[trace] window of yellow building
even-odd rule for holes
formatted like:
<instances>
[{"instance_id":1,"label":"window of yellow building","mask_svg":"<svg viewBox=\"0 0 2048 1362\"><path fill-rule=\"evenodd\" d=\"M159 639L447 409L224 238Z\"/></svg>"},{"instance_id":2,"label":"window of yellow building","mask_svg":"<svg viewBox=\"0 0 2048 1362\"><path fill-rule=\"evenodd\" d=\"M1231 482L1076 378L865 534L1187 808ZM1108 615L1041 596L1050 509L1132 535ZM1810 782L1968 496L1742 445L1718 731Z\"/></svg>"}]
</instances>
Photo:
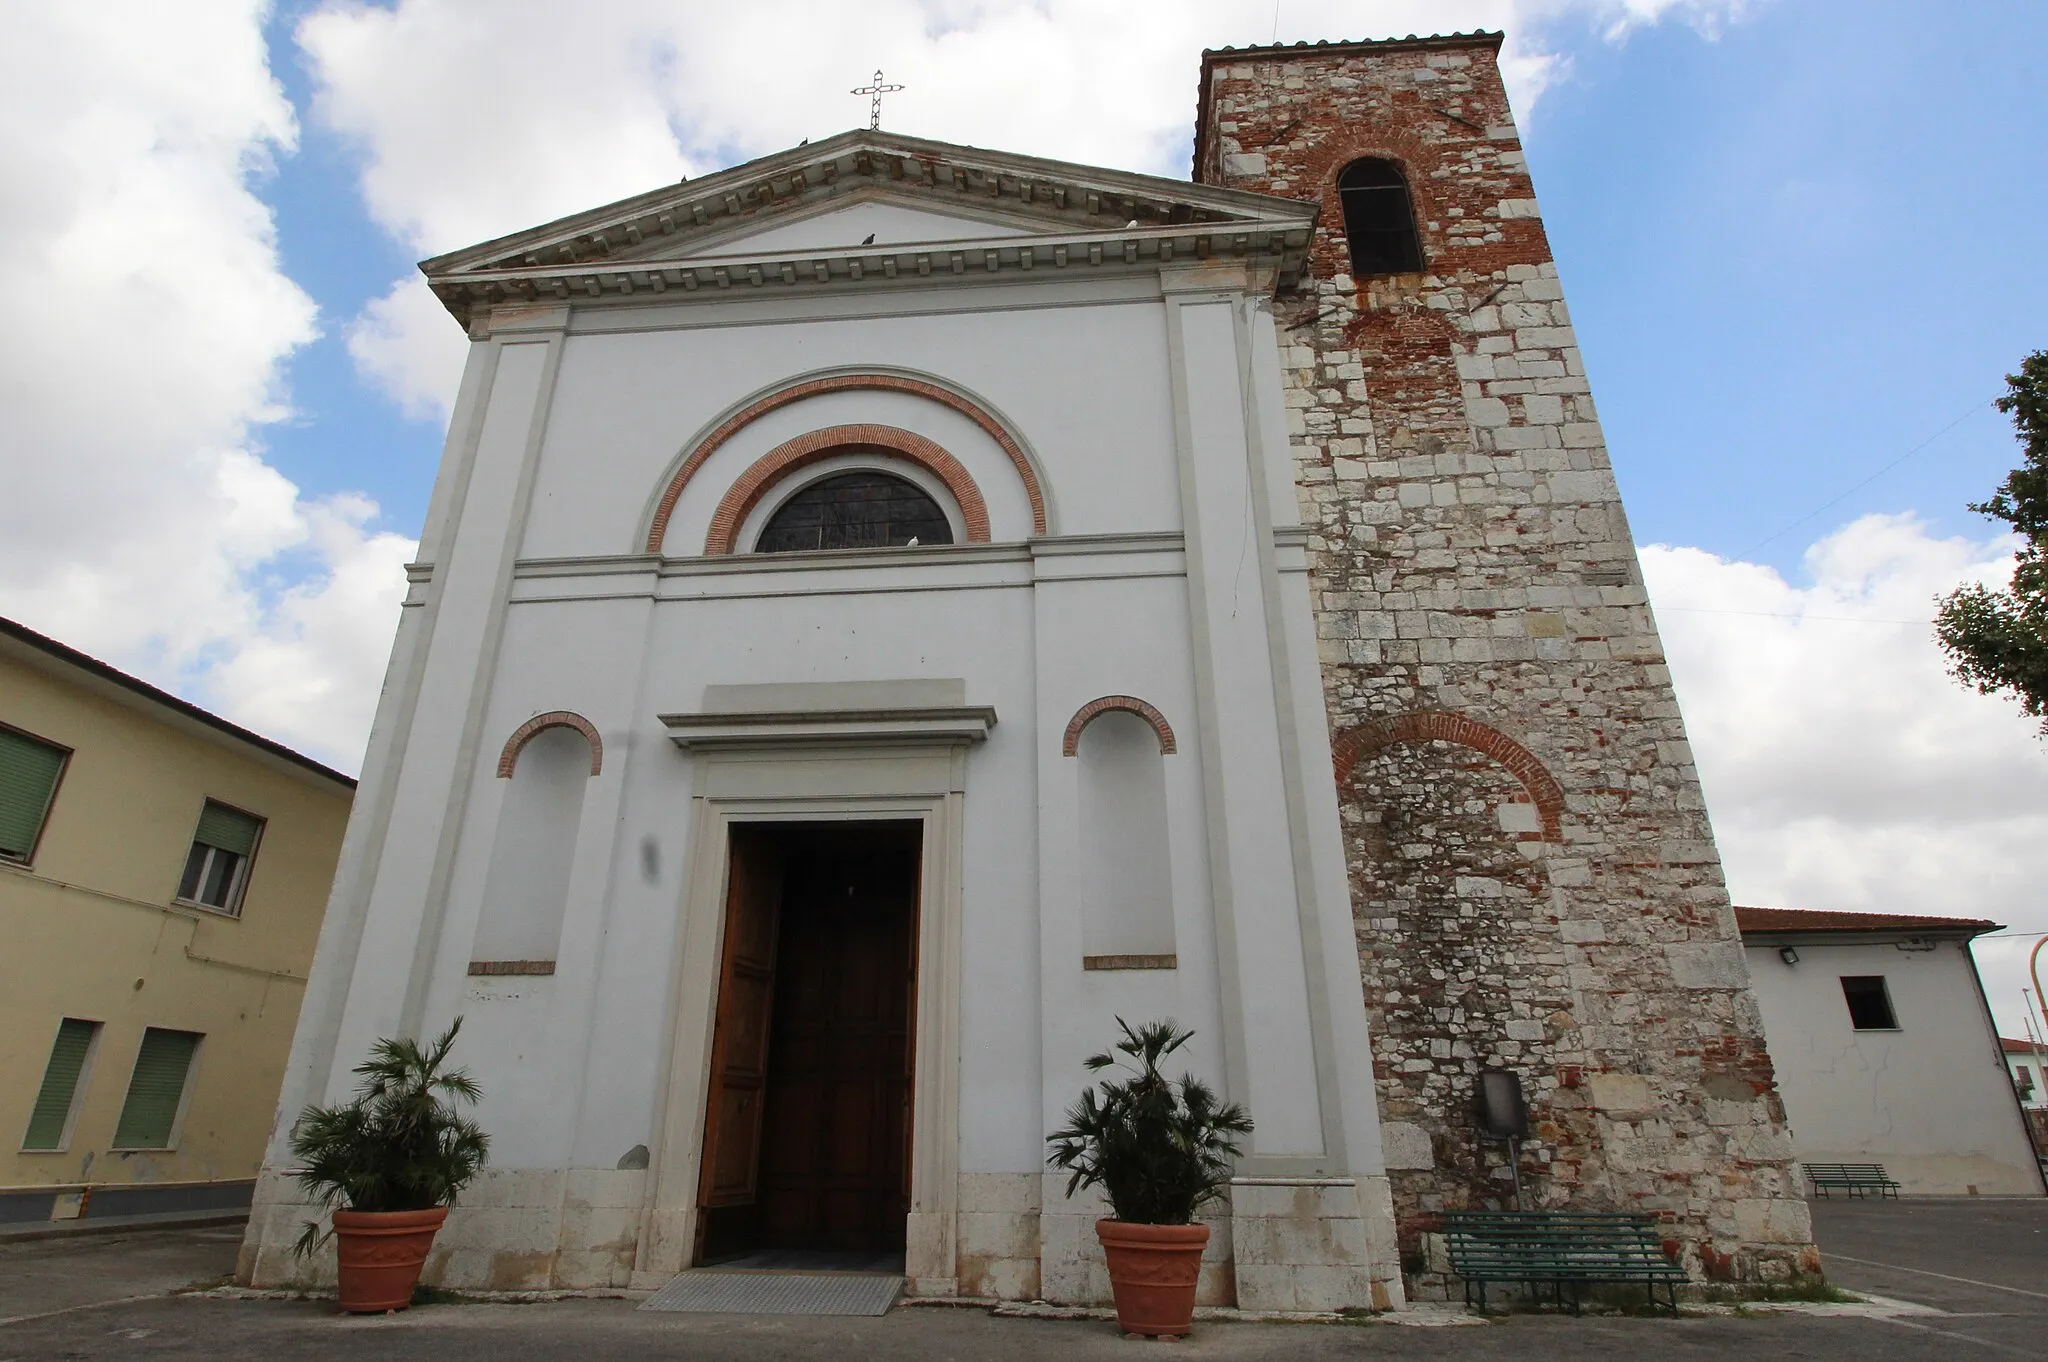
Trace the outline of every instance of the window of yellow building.
<instances>
[{"instance_id":1,"label":"window of yellow building","mask_svg":"<svg viewBox=\"0 0 2048 1362\"><path fill-rule=\"evenodd\" d=\"M84 1078L101 1024L96 1022L66 1017L61 1022L32 1112L27 1134L22 1146L24 1151L61 1151L67 1146Z\"/></svg>"},{"instance_id":2,"label":"window of yellow building","mask_svg":"<svg viewBox=\"0 0 2048 1362\"><path fill-rule=\"evenodd\" d=\"M240 914L243 892L263 826L263 819L208 799L204 807L177 893L179 901L233 915Z\"/></svg>"},{"instance_id":3,"label":"window of yellow building","mask_svg":"<svg viewBox=\"0 0 2048 1362\"><path fill-rule=\"evenodd\" d=\"M8 727L0 726L0 859L24 863L31 861L70 751Z\"/></svg>"},{"instance_id":4,"label":"window of yellow building","mask_svg":"<svg viewBox=\"0 0 2048 1362\"><path fill-rule=\"evenodd\" d=\"M119 1150L158 1150L171 1148L181 1111L194 1055L202 1038L201 1034L153 1027L145 1030L116 1130L112 1148Z\"/></svg>"}]
</instances>

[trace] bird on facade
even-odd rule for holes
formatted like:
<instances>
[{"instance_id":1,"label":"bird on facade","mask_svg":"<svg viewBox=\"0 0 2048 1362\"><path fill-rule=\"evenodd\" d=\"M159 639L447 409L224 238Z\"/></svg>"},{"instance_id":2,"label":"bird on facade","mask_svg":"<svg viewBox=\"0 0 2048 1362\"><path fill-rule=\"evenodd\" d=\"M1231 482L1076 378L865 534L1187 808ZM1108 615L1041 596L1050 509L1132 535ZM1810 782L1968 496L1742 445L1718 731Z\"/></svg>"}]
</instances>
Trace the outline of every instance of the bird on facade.
<instances>
[{"instance_id":1,"label":"bird on facade","mask_svg":"<svg viewBox=\"0 0 2048 1362\"><path fill-rule=\"evenodd\" d=\"M875 240L875 234L871 233L859 244L866 245L873 244Z\"/></svg>"}]
</instances>

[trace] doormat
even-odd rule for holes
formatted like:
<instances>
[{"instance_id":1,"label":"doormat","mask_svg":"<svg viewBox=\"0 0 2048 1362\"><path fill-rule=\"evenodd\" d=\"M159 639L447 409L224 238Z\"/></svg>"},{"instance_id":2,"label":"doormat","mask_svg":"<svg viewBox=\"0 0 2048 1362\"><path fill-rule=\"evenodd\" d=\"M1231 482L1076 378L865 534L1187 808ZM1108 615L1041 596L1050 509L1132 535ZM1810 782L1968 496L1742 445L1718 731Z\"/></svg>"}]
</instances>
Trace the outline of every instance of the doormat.
<instances>
[{"instance_id":1,"label":"doormat","mask_svg":"<svg viewBox=\"0 0 2048 1362\"><path fill-rule=\"evenodd\" d=\"M904 1278L898 1275L728 1271L701 1269L681 1273L641 1305L641 1310L786 1315L881 1316L887 1313L904 1287Z\"/></svg>"}]
</instances>

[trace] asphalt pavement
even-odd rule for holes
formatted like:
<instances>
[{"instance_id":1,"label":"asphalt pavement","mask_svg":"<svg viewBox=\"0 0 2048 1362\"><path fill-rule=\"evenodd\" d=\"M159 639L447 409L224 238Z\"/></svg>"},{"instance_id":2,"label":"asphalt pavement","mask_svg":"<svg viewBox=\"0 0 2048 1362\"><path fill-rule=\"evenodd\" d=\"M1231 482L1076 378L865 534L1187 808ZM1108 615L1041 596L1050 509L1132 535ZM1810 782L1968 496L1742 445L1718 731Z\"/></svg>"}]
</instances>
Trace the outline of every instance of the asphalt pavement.
<instances>
[{"instance_id":1,"label":"asphalt pavement","mask_svg":"<svg viewBox=\"0 0 2048 1362\"><path fill-rule=\"evenodd\" d=\"M1528 1362L1594 1362L1640 1358L1853 1359L1881 1362L1961 1362L1968 1358L2048 1357L2048 1201L1981 1200L1816 1204L1816 1226L1833 1277L1843 1286L1944 1310L1889 1318L1794 1315L1694 1318L1516 1316L1463 1326L1203 1323L1190 1340L1168 1346L1125 1341L1104 1321L1006 1318L965 1306L901 1308L879 1319L654 1314L625 1300L577 1299L531 1304L446 1304L368 1319L341 1316L330 1303L161 1293L215 1282L232 1268L238 1234L231 1228L168 1230L0 1245L0 1362L52 1359L381 1359L397 1354L456 1362L524 1362L528 1359L711 1359L756 1362L849 1358L974 1359L1068 1362L1127 1356L1132 1348L1172 1347L1176 1356L1245 1359L1439 1358Z\"/></svg>"}]
</instances>

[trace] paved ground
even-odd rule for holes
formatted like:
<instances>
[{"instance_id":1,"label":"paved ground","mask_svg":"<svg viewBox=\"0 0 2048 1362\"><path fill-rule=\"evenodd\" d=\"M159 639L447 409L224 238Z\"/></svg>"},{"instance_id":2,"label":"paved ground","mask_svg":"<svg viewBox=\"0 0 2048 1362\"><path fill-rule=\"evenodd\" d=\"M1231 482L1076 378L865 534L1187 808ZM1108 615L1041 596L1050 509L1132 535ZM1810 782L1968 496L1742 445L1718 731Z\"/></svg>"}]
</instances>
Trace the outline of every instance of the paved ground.
<instances>
[{"instance_id":1,"label":"paved ground","mask_svg":"<svg viewBox=\"0 0 2048 1362\"><path fill-rule=\"evenodd\" d=\"M141 1296L159 1296L202 1282L210 1284L226 1280L234 1267L243 1228L233 1224L191 1229L152 1229L0 1243L0 1322L22 1316ZM11 1356L12 1332L0 1323L0 1360Z\"/></svg>"},{"instance_id":2,"label":"paved ground","mask_svg":"<svg viewBox=\"0 0 2048 1362\"><path fill-rule=\"evenodd\" d=\"M2009 1355L2048 1358L2048 1199L1950 1199L1848 1200L1837 1198L1812 1203L1817 1238L1824 1251L1830 1278L1845 1288L1938 1307L1953 1314L1917 1322L1917 1328L1940 1331L1959 1354L1991 1355L2006 1349Z\"/></svg>"},{"instance_id":3,"label":"paved ground","mask_svg":"<svg viewBox=\"0 0 2048 1362\"><path fill-rule=\"evenodd\" d=\"M907 1309L879 1319L788 1319L648 1314L623 1301L580 1300L530 1305L448 1305L364 1320L338 1316L328 1303L183 1297L128 1299L218 1277L231 1268L238 1234L219 1228L0 1245L0 1362L52 1359L382 1359L398 1352L451 1362L519 1362L541 1358L774 1360L880 1358L1087 1362L1160 1346L1189 1358L1278 1359L1420 1358L1510 1362L1596 1362L1600 1359L1867 1359L1871 1362L1961 1362L1976 1358L2048 1356L2048 1202L1972 1201L1818 1204L1815 1221L1835 1279L1847 1287L1934 1305L1954 1313L1896 1320L1796 1317L1685 1319L1516 1317L1484 1326L1428 1329L1366 1326L1208 1324L1183 1345L1151 1345L1120 1340L1104 1322L1000 1319L974 1309Z\"/></svg>"}]
</instances>

